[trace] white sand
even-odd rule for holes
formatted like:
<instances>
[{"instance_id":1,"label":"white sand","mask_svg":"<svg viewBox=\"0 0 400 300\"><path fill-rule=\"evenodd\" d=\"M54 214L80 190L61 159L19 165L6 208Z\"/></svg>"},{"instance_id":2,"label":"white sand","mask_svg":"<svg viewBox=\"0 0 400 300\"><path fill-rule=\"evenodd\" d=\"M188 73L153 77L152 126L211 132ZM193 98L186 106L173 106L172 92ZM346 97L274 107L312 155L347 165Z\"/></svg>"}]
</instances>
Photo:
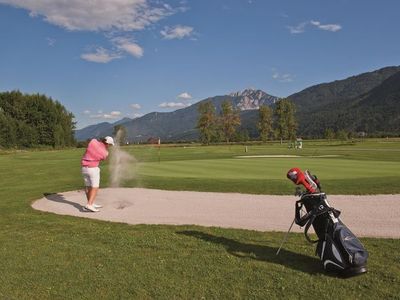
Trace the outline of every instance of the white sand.
<instances>
[{"instance_id":1,"label":"white sand","mask_svg":"<svg viewBox=\"0 0 400 300\"><path fill-rule=\"evenodd\" d=\"M295 202L299 197L291 196L255 195L232 193L215 193L157 190L137 188L108 188L100 189L96 202L104 206L99 213L86 212L82 207L86 202L84 191L74 191L49 195L33 203L32 207L38 210L60 214L133 224L172 224L177 225L192 224L204 226L214 226L230 228L238 228L265 231L287 231L294 217ZM370 196L328 195L328 200L332 206L342 211L341 220L358 236L400 238L400 195L374 195ZM292 231L303 231L296 224Z\"/></svg>"}]
</instances>

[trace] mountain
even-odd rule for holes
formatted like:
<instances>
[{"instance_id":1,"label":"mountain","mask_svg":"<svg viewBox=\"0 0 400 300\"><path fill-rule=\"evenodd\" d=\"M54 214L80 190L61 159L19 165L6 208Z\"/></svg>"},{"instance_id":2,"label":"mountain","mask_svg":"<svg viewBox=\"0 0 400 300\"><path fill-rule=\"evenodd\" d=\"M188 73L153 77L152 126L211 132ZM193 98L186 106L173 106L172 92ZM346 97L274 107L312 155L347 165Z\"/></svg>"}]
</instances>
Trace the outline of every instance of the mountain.
<instances>
[{"instance_id":1,"label":"mountain","mask_svg":"<svg viewBox=\"0 0 400 300\"><path fill-rule=\"evenodd\" d=\"M98 123L100 124L91 125L81 129L75 131L75 136L76 140L81 141L88 140L86 139L98 137L103 137L108 135L112 135L114 130L114 126L123 124L132 121L132 119L126 117L113 123L106 122Z\"/></svg>"},{"instance_id":2,"label":"mountain","mask_svg":"<svg viewBox=\"0 0 400 300\"><path fill-rule=\"evenodd\" d=\"M341 80L337 80L329 83L324 83L312 86L290 96L288 98L296 104L297 111L299 114L317 111L332 103L341 103L366 93L381 84L385 80L394 74L400 71L400 67L394 67L386 67L375 71L364 73Z\"/></svg>"},{"instance_id":3,"label":"mountain","mask_svg":"<svg viewBox=\"0 0 400 300\"><path fill-rule=\"evenodd\" d=\"M380 84L362 95L346 99L342 99L325 106L322 110L316 111L302 115L301 131L308 136L322 136L325 129L330 128L334 130L345 130L349 132L364 132L368 134L379 135L386 135L399 134L400 128L400 71L389 77Z\"/></svg>"},{"instance_id":4,"label":"mountain","mask_svg":"<svg viewBox=\"0 0 400 300\"><path fill-rule=\"evenodd\" d=\"M367 124L370 119L375 117L371 116L372 101L376 104L374 109L385 110L385 104L379 100L391 91L388 88L386 80L392 81L391 77L394 76L400 72L400 67L387 67L371 72L365 73L342 80L317 85L306 89L290 96L288 98L295 103L297 111L297 118L299 125L299 134L308 137L322 137L326 129L330 128L336 131L342 129L347 131L356 132L364 131L370 134L377 134L380 130L375 126L361 126L361 124ZM370 102L362 101L368 97ZM372 92L379 89L380 93ZM399 100L396 105L400 105ZM357 107L357 103L362 106ZM370 114L367 116L367 110ZM384 112L382 116L387 115ZM386 120L382 120L384 124Z\"/></svg>"},{"instance_id":5,"label":"mountain","mask_svg":"<svg viewBox=\"0 0 400 300\"><path fill-rule=\"evenodd\" d=\"M298 130L298 135L303 137L316 138L320 138L324 136L325 130L329 128L335 131L341 130L345 130L349 132L365 132L371 135L381 135L384 133L392 134L400 131L400 127L395 128L396 120L396 116L392 115L390 111L398 111L400 100L395 91L392 90L396 88L396 79L400 71L400 67L388 67L354 76L341 80L315 85L287 97L290 100L296 105L296 116L299 125ZM250 133L251 137L257 132L255 125L258 118L258 112L254 111L242 116L242 127Z\"/></svg>"},{"instance_id":6,"label":"mountain","mask_svg":"<svg viewBox=\"0 0 400 300\"><path fill-rule=\"evenodd\" d=\"M124 124L124 123L132 121L132 119L125 117L124 118L113 123L111 124L114 126Z\"/></svg>"},{"instance_id":7,"label":"mountain","mask_svg":"<svg viewBox=\"0 0 400 300\"><path fill-rule=\"evenodd\" d=\"M75 130L75 139L78 141L82 141L90 138L107 136L111 134L113 129L113 125L107 122L103 122L98 124L88 126L82 129Z\"/></svg>"},{"instance_id":8,"label":"mountain","mask_svg":"<svg viewBox=\"0 0 400 300\"><path fill-rule=\"evenodd\" d=\"M229 95L235 99L235 105L238 109L242 111L247 110L258 110L261 105L267 105L269 106L275 103L279 98L270 95L260 90L249 89L245 89L245 90L233 93Z\"/></svg>"},{"instance_id":9,"label":"mountain","mask_svg":"<svg viewBox=\"0 0 400 300\"><path fill-rule=\"evenodd\" d=\"M368 134L399 133L399 108L400 66L384 68L374 71L361 74L344 79L312 86L288 97L296 106L297 114L296 116L299 124L298 135L304 137L322 137L326 129L330 128L336 131L342 129L354 132L364 131ZM260 105L272 105L280 99L270 95L260 90L247 89L227 95L211 97L196 103L186 108L166 113L154 112L133 120L117 121L127 129L129 141L145 141L150 137L159 137L163 140L177 141L182 140L190 141L198 138L198 132L196 126L198 115L198 107L202 102L211 101L219 112L222 101L227 100L231 101L234 107L240 110L241 126L239 130L248 132L251 137L257 137L258 133L256 126L258 119L258 109ZM100 123L76 131L76 140L84 140L88 138L104 136L112 133L114 124L106 123Z\"/></svg>"},{"instance_id":10,"label":"mountain","mask_svg":"<svg viewBox=\"0 0 400 300\"><path fill-rule=\"evenodd\" d=\"M369 93L360 98L352 102L352 107L356 113L364 115L364 124L358 122L359 130L369 131L369 128L374 128L378 132L394 132L398 134L400 130L400 72L398 72L386 80L379 86L370 91Z\"/></svg>"},{"instance_id":11,"label":"mountain","mask_svg":"<svg viewBox=\"0 0 400 300\"><path fill-rule=\"evenodd\" d=\"M125 122L118 121L118 124L123 125L127 131L127 136L130 141L145 141L151 137L159 137L163 140L192 140L197 139L198 135L196 127L198 116L198 107L202 102L211 101L219 114L221 103L225 100L231 101L232 105L241 111L242 113L249 110L257 111L260 105L270 105L276 102L279 98L268 94L260 90L248 89L244 90L226 95L207 98L188 107L171 112L153 112L132 120L130 119ZM105 122L96 125L92 125L76 131L76 140L85 140L89 138L105 136L111 134L115 125Z\"/></svg>"}]
</instances>

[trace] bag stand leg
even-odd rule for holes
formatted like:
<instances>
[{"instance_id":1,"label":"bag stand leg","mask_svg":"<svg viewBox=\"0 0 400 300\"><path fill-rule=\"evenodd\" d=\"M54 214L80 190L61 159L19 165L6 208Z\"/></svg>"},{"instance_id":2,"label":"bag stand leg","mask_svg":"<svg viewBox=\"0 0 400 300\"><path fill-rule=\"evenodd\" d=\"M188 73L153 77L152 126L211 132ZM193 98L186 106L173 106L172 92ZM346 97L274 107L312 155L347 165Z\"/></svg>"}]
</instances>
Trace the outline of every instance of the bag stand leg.
<instances>
[{"instance_id":1,"label":"bag stand leg","mask_svg":"<svg viewBox=\"0 0 400 300\"><path fill-rule=\"evenodd\" d=\"M293 221L290 226L282 241L278 250L277 249L276 255L279 255L281 249L283 245L286 241L288 237L289 232L290 232L295 221L295 219L293 219Z\"/></svg>"}]
</instances>

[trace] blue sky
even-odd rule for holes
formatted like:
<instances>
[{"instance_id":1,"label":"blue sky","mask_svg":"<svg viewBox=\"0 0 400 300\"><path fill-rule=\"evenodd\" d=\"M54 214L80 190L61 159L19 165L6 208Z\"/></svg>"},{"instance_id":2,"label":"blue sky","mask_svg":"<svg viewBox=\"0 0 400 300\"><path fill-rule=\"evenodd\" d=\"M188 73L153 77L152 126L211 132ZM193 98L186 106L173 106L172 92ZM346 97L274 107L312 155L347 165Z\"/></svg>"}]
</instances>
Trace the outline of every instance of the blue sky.
<instances>
[{"instance_id":1,"label":"blue sky","mask_svg":"<svg viewBox=\"0 0 400 300\"><path fill-rule=\"evenodd\" d=\"M394 0L314 0L103 0L0 0L0 91L19 90L23 92L45 94L60 102L75 115L78 128L104 121L113 122L124 117L135 117L154 111L172 111L211 96L222 95L250 87L260 89L275 96L284 97L315 84L332 81L387 66L400 64L400 41L398 31L400 27L400 1Z\"/></svg>"}]
</instances>

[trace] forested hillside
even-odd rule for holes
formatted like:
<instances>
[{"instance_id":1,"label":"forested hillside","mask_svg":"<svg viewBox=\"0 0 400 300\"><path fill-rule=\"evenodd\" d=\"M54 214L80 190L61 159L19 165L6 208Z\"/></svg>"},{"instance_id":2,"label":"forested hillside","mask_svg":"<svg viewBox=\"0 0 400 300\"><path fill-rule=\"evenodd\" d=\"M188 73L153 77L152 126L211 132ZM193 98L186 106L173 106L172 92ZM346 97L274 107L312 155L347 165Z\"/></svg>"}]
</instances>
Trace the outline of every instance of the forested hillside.
<instances>
[{"instance_id":1,"label":"forested hillside","mask_svg":"<svg viewBox=\"0 0 400 300\"><path fill-rule=\"evenodd\" d=\"M291 100L296 104L299 127L298 134L304 137L319 138L324 136L324 132L329 129L335 131L343 130L351 133L364 132L370 136L393 135L398 135L400 128L393 125L396 124L395 117L389 112L400 105L395 82L399 83L398 79L400 67L396 66L392 66L350 77L345 79L313 86L288 97ZM381 99L386 99L390 94L392 98L390 107ZM364 101L367 97L369 101Z\"/></svg>"},{"instance_id":2,"label":"forested hillside","mask_svg":"<svg viewBox=\"0 0 400 300\"><path fill-rule=\"evenodd\" d=\"M315 85L305 89L297 93L290 95L288 98L296 104L298 114L305 114L323 109L323 108L332 103L336 105L342 100L346 101L364 94L378 86L389 77L400 71L400 66L392 66L369 72L367 72L344 79L338 80L332 82Z\"/></svg>"},{"instance_id":3,"label":"forested hillside","mask_svg":"<svg viewBox=\"0 0 400 300\"><path fill-rule=\"evenodd\" d=\"M51 99L44 95L36 94L24 94L18 91L0 93L0 148L49 146L56 147L72 146L75 142L74 137L74 131L75 125L73 119L73 114L67 111L65 107L58 102Z\"/></svg>"},{"instance_id":4,"label":"forested hillside","mask_svg":"<svg viewBox=\"0 0 400 300\"><path fill-rule=\"evenodd\" d=\"M303 134L307 136L323 136L325 130L329 128L335 131L342 130L349 132L363 132L368 135L377 136L393 135L398 136L400 133L400 72L397 72L379 85L366 93L357 97L342 100L326 106L320 111L309 113L307 117L303 115L301 126Z\"/></svg>"}]
</instances>

